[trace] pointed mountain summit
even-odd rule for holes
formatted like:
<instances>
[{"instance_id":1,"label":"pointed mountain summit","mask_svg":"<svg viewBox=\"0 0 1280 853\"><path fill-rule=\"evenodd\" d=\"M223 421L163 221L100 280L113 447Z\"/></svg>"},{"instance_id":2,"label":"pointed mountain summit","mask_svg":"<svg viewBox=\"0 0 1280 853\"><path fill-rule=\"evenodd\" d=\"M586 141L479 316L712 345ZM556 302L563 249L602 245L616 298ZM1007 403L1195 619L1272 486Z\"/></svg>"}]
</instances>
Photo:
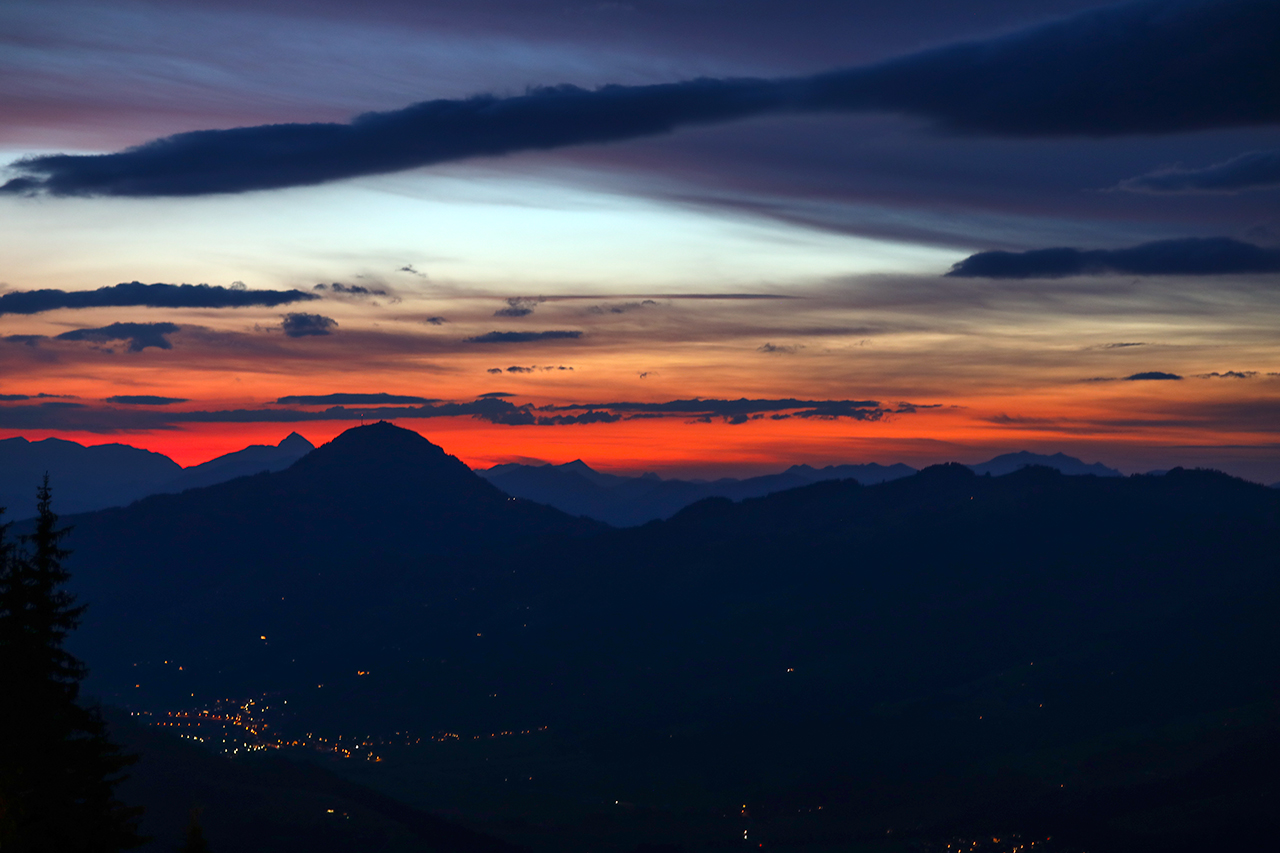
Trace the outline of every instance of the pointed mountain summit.
<instances>
[{"instance_id":1,"label":"pointed mountain summit","mask_svg":"<svg viewBox=\"0 0 1280 853\"><path fill-rule=\"evenodd\" d=\"M314 445L296 432L292 432L277 445L254 445L184 469L182 473L158 492L181 492L267 471L277 471L288 467L314 449Z\"/></svg>"},{"instance_id":2,"label":"pointed mountain summit","mask_svg":"<svg viewBox=\"0 0 1280 853\"><path fill-rule=\"evenodd\" d=\"M281 450L298 454L299 456L304 455L314 449L314 445L304 437L295 431L292 432L275 447Z\"/></svg>"},{"instance_id":3,"label":"pointed mountain summit","mask_svg":"<svg viewBox=\"0 0 1280 853\"><path fill-rule=\"evenodd\" d=\"M100 661L130 662L151 659L163 649L166 658L181 657L181 649L202 644L201 633L221 638L222 669L230 676L237 654L251 654L272 633L318 648L340 636L375 636L385 620L368 614L405 605L421 616L443 596L450 601L533 566L547 539L587 535L601 527L545 506L511 498L473 473L466 465L416 433L384 422L350 429L282 471L258 474L176 494L154 495L129 506L74 518L68 545L76 551L75 591L93 612L77 638L89 652L91 668L108 677L111 669ZM360 621L360 629L335 630ZM350 652L333 649L332 660Z\"/></svg>"}]
</instances>

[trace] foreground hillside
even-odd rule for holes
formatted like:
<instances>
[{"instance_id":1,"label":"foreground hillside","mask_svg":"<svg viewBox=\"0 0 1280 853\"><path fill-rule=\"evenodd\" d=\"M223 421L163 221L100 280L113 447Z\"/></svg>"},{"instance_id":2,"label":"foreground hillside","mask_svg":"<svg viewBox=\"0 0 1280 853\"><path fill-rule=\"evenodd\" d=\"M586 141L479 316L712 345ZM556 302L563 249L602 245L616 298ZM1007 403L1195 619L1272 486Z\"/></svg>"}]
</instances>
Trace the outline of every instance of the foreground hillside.
<instances>
[{"instance_id":1,"label":"foreground hillside","mask_svg":"<svg viewBox=\"0 0 1280 853\"><path fill-rule=\"evenodd\" d=\"M1273 616L1280 601L1280 493L1211 472L1176 470L1160 477L1070 477L1038 467L986 478L960 466L939 466L879 486L826 482L738 503L704 500L664 522L614 531L502 494L418 435L381 423L349 431L288 469L75 519L73 570L91 611L78 642L100 692L116 702L159 713L206 707L223 698L272 697L271 730L299 739L343 734L385 760L341 765L364 782L537 849L630 850L639 842L728 843L746 830L765 843L815 850L904 834L921 842L997 830L1053 834L1065 850L1200 850L1209 838L1255 844L1274 829L1275 782L1258 762L1275 751L1280 637Z\"/></svg>"}]
</instances>

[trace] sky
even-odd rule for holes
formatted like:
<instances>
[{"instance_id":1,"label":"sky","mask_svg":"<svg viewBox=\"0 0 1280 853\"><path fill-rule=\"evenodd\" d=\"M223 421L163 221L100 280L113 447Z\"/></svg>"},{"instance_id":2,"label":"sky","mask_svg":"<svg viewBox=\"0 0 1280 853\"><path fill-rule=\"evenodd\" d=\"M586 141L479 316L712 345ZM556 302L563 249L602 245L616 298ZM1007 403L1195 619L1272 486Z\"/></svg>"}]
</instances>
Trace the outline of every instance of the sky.
<instances>
[{"instance_id":1,"label":"sky","mask_svg":"<svg viewBox=\"0 0 1280 853\"><path fill-rule=\"evenodd\" d=\"M600 470L691 476L747 476L805 463L980 461L1005 451L1064 452L1131 472L1204 465L1270 484L1280 477L1280 5L1270 0L1104 2L985 0L640 0L636 2L189 0L159 2L8 0L0 15L0 435L145 446L188 466L253 443L276 443L294 429L319 444L359 421L383 418L418 431L473 466L582 459Z\"/></svg>"}]
</instances>

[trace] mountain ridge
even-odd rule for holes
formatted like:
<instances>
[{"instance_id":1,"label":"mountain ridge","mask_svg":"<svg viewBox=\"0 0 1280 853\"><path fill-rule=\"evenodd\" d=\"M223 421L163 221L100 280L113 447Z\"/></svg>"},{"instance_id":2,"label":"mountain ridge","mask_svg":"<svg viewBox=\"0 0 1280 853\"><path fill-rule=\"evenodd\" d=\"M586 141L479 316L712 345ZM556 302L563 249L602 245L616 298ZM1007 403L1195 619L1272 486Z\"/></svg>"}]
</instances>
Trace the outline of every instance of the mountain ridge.
<instances>
[{"instance_id":1,"label":"mountain ridge","mask_svg":"<svg viewBox=\"0 0 1280 853\"><path fill-rule=\"evenodd\" d=\"M952 463L875 485L833 479L737 502L721 497L698 501L668 520L615 530L505 495L426 439L388 424L347 432L291 468L71 519L74 590L90 608L75 648L92 667L92 688L114 703L154 709L187 707L210 697L270 695L287 699L293 725L331 733L550 731L500 763L498 753L477 753L467 772L493 787L537 753L537 789L577 803L610 791L618 799L679 803L752 803L753 815L795 814L796 804L826 803L825 832L882 839L885 826L943 826L971 812L1058 837L1067 804L1116 795L1096 773L1117 741L1140 744L1125 772L1137 778L1163 771L1157 733L1199 724L1216 733L1242 707L1269 720L1272 682L1259 674L1280 670L1280 641L1268 616L1280 602L1280 494L1216 472L1175 469L1163 476L1079 477L1032 465L998 478ZM436 759L408 751L384 784L441 784ZM1257 724L1232 723L1228 747L1265 734ZM1110 845L1088 838L1087 850L1194 849ZM803 833L761 816L760 832Z\"/></svg>"}]
</instances>

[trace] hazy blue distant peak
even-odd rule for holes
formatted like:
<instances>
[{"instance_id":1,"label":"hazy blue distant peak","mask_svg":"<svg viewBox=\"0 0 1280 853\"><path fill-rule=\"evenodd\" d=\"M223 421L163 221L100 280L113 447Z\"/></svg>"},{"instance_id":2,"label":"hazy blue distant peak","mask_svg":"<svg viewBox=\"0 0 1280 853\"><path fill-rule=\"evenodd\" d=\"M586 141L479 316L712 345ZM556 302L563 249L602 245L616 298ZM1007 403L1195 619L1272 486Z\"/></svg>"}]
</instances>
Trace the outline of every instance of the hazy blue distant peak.
<instances>
[{"instance_id":1,"label":"hazy blue distant peak","mask_svg":"<svg viewBox=\"0 0 1280 853\"><path fill-rule=\"evenodd\" d=\"M1071 476L1087 475L1114 477L1123 476L1122 472L1099 463L1087 464L1079 459L1060 452L1053 455L1038 454L1025 451L1003 454L983 463L967 466L979 475L1002 476L1032 465L1049 467Z\"/></svg>"}]
</instances>

